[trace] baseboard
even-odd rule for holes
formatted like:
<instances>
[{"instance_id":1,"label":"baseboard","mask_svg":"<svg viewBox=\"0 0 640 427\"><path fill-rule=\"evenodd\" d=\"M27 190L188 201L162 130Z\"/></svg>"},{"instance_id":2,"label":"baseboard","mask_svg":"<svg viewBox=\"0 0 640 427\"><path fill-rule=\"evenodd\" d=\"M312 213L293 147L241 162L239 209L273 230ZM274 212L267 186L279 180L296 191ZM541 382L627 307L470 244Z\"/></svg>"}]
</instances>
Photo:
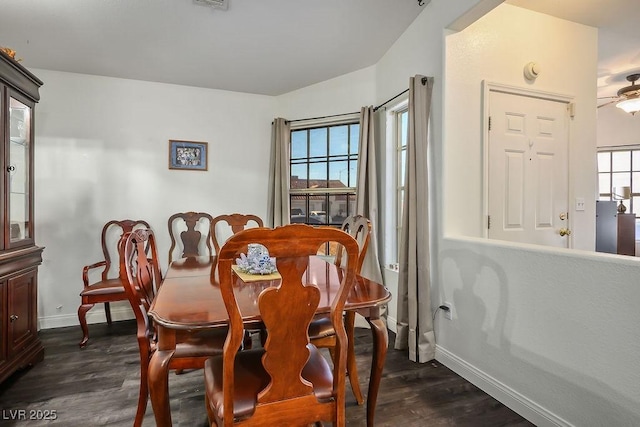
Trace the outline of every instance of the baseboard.
<instances>
[{"instance_id":1,"label":"baseboard","mask_svg":"<svg viewBox=\"0 0 640 427\"><path fill-rule=\"evenodd\" d=\"M49 329L73 326L78 326L78 330L80 331L77 314L65 314L38 318L38 329ZM106 316L102 304L100 304L91 309L86 316L87 324L106 323ZM117 307L111 306L110 310L111 312L112 321L117 321L134 319L135 317L130 307Z\"/></svg>"},{"instance_id":2,"label":"baseboard","mask_svg":"<svg viewBox=\"0 0 640 427\"><path fill-rule=\"evenodd\" d=\"M569 427L573 427L573 425L504 384L443 348L436 346L436 360L484 391L520 415L539 427L552 427L556 426Z\"/></svg>"},{"instance_id":3,"label":"baseboard","mask_svg":"<svg viewBox=\"0 0 640 427\"><path fill-rule=\"evenodd\" d=\"M387 316L387 329L395 333L397 333L397 319L393 317L389 316Z\"/></svg>"}]
</instances>

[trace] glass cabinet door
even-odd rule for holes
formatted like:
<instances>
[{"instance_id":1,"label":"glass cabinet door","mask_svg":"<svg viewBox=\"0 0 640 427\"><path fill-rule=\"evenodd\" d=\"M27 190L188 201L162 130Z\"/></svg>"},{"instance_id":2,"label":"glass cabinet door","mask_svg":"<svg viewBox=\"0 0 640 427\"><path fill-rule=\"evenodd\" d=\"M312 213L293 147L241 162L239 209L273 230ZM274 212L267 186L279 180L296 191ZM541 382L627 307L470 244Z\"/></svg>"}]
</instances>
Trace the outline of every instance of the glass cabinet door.
<instances>
[{"instance_id":1,"label":"glass cabinet door","mask_svg":"<svg viewBox=\"0 0 640 427\"><path fill-rule=\"evenodd\" d=\"M30 168L31 130L32 108L13 97L9 97L9 142L7 162L6 166L8 195L9 237L8 242L9 246L14 246L22 241L32 239L30 224L31 209L30 202Z\"/></svg>"}]
</instances>

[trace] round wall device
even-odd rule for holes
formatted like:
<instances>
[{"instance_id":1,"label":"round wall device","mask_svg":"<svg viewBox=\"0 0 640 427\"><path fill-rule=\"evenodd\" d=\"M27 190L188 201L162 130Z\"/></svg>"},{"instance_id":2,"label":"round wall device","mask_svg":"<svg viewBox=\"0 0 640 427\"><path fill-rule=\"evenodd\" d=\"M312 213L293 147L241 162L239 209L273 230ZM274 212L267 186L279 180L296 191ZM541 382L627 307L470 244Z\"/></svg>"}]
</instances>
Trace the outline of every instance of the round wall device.
<instances>
[{"instance_id":1,"label":"round wall device","mask_svg":"<svg viewBox=\"0 0 640 427\"><path fill-rule=\"evenodd\" d=\"M526 79L531 81L536 79L540 73L541 69L539 65L533 62L530 62L524 66L524 76Z\"/></svg>"}]
</instances>

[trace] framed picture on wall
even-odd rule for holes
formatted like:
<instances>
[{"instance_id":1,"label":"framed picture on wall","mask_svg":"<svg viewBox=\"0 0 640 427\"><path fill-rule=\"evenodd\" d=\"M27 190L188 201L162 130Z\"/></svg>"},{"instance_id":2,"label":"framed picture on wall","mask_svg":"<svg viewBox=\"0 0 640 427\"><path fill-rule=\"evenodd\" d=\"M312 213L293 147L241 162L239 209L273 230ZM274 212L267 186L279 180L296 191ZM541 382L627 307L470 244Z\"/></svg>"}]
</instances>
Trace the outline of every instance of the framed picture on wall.
<instances>
[{"instance_id":1,"label":"framed picture on wall","mask_svg":"<svg viewBox=\"0 0 640 427\"><path fill-rule=\"evenodd\" d=\"M169 140L169 169L194 170L204 171L208 170L208 142L200 142L177 140Z\"/></svg>"}]
</instances>

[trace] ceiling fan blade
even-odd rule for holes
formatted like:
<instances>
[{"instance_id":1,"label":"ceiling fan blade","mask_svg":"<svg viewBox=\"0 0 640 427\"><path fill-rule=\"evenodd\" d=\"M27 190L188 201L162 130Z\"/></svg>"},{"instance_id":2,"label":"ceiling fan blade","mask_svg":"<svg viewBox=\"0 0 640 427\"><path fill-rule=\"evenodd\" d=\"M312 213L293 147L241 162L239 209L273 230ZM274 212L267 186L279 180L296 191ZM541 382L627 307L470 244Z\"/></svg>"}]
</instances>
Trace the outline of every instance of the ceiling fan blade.
<instances>
[{"instance_id":1,"label":"ceiling fan blade","mask_svg":"<svg viewBox=\"0 0 640 427\"><path fill-rule=\"evenodd\" d=\"M597 106L597 108L599 108L618 102L618 99L611 101Z\"/></svg>"}]
</instances>

